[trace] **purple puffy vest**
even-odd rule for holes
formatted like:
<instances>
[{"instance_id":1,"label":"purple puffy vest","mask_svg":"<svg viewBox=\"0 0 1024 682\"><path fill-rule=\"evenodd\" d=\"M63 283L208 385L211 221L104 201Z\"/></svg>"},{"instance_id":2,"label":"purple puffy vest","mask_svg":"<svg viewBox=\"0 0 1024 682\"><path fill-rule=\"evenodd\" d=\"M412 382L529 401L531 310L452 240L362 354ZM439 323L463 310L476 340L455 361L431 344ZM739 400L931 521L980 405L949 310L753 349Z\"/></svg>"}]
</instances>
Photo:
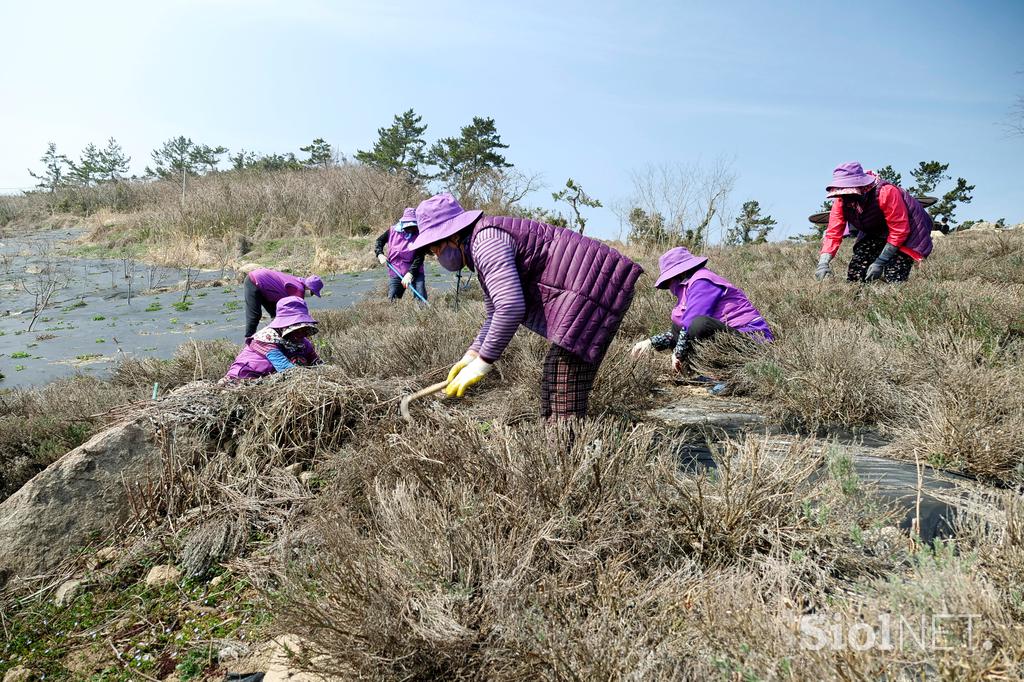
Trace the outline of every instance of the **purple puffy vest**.
<instances>
[{"instance_id":1,"label":"purple puffy vest","mask_svg":"<svg viewBox=\"0 0 1024 682\"><path fill-rule=\"evenodd\" d=\"M473 230L473 240L482 229L497 228L511 235L516 249L516 261L526 305L524 326L589 363L600 364L633 299L635 282L643 271L640 266L600 241L580 235L570 230L520 218L483 216ZM478 271L478 276L485 291L487 272Z\"/></svg>"},{"instance_id":2,"label":"purple puffy vest","mask_svg":"<svg viewBox=\"0 0 1024 682\"><path fill-rule=\"evenodd\" d=\"M878 194L883 186L893 184L879 178L875 184L875 189L865 197L863 209L860 213L852 206L843 203L843 216L849 226L858 232L857 241L867 236L888 238L889 228L878 200ZM893 185L899 192L908 211L909 233L903 246L925 258L931 253L933 246L931 235L933 227L932 219L920 202L901 187Z\"/></svg>"},{"instance_id":3,"label":"purple puffy vest","mask_svg":"<svg viewBox=\"0 0 1024 682\"><path fill-rule=\"evenodd\" d=\"M748 325L756 320L763 319L762 315L749 300L743 291L721 276L706 268L702 268L692 275L679 289L677 306L672 311L672 322L681 326L683 314L686 306L686 297L689 286L699 280L707 280L724 288L725 292L717 301L714 308L710 312L710 316L735 329Z\"/></svg>"},{"instance_id":4,"label":"purple puffy vest","mask_svg":"<svg viewBox=\"0 0 1024 682\"><path fill-rule=\"evenodd\" d=\"M397 231L392 227L389 232L388 247L388 260L403 276L409 272L416 253L415 251L408 247L412 240L407 238L405 233ZM421 273L413 273L414 276Z\"/></svg>"}]
</instances>

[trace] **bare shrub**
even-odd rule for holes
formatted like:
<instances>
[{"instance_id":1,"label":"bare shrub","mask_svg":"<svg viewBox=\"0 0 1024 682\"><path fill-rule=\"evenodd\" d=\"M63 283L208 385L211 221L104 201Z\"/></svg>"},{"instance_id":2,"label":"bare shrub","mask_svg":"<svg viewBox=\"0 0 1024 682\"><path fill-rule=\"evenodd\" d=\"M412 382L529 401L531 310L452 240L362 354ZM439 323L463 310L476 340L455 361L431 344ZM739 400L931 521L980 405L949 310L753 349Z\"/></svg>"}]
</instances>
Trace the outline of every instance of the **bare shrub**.
<instances>
[{"instance_id":1,"label":"bare shrub","mask_svg":"<svg viewBox=\"0 0 1024 682\"><path fill-rule=\"evenodd\" d=\"M330 655L337 673L382 678L409 676L520 678L573 670L585 677L622 675L634 665L668 672L678 643L670 623L682 616L677 604L702 576L723 566L756 566L772 557L806 553L801 578L812 584L831 581L833 572L854 564L869 566L861 550L845 541L850 527L872 520L853 499L839 505L836 490L824 479L811 478L821 462L802 444L776 458L757 439L731 446L721 454L724 474L690 477L678 472L670 449L647 427L630 427L615 421L593 421L581 426L499 425L483 430L474 419L449 418L364 442L335 464L333 502L316 513L318 542L290 577L288 624ZM653 640L651 650L627 651L649 635Z\"/></svg>"},{"instance_id":2,"label":"bare shrub","mask_svg":"<svg viewBox=\"0 0 1024 682\"><path fill-rule=\"evenodd\" d=\"M957 366L949 366L917 395L912 417L900 432L899 450L908 457L916 454L936 467L962 470L972 475L1009 484L1024 482L1024 390L1024 378L1019 367L989 367L964 364Z\"/></svg>"},{"instance_id":3,"label":"bare shrub","mask_svg":"<svg viewBox=\"0 0 1024 682\"><path fill-rule=\"evenodd\" d=\"M122 361L115 367L111 381L115 385L151 390L154 383L159 383L162 390L170 390L190 382L200 380L217 380L223 376L233 361L238 349L237 345L227 341L192 341L180 346L170 360L154 358L130 358Z\"/></svg>"}]
</instances>

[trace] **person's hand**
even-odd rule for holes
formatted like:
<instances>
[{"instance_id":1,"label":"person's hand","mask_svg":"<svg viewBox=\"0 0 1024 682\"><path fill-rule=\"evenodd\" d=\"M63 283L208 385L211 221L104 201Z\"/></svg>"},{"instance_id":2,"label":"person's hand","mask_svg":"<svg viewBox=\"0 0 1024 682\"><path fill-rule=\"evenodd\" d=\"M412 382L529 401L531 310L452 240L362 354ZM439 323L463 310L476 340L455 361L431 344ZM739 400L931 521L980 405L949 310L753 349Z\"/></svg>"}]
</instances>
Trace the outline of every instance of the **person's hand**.
<instances>
[{"instance_id":1,"label":"person's hand","mask_svg":"<svg viewBox=\"0 0 1024 682\"><path fill-rule=\"evenodd\" d=\"M386 265L388 261L387 260L386 256L383 254L378 254L377 257L378 260L381 265Z\"/></svg>"},{"instance_id":2,"label":"person's hand","mask_svg":"<svg viewBox=\"0 0 1024 682\"><path fill-rule=\"evenodd\" d=\"M450 370L447 380L449 383L452 382L462 369L468 365L469 363L478 358L478 354L472 350L468 350L464 355Z\"/></svg>"},{"instance_id":3,"label":"person's hand","mask_svg":"<svg viewBox=\"0 0 1024 682\"><path fill-rule=\"evenodd\" d=\"M493 365L477 357L459 371L457 375L449 383L445 391L447 396L461 398L469 387L481 381L492 369Z\"/></svg>"},{"instance_id":4,"label":"person's hand","mask_svg":"<svg viewBox=\"0 0 1024 682\"><path fill-rule=\"evenodd\" d=\"M631 356L635 359L639 358L643 355L652 350L653 344L649 338L636 343L632 348L630 352Z\"/></svg>"},{"instance_id":5,"label":"person's hand","mask_svg":"<svg viewBox=\"0 0 1024 682\"><path fill-rule=\"evenodd\" d=\"M408 288L411 284L413 280L413 276L411 272L405 274L402 278L401 282L404 288Z\"/></svg>"},{"instance_id":6,"label":"person's hand","mask_svg":"<svg viewBox=\"0 0 1024 682\"><path fill-rule=\"evenodd\" d=\"M675 372L682 374L684 371L684 364L682 360L674 355L672 357L672 367Z\"/></svg>"},{"instance_id":7,"label":"person's hand","mask_svg":"<svg viewBox=\"0 0 1024 682\"><path fill-rule=\"evenodd\" d=\"M885 268L895 256L899 253L899 249L891 244L887 243L880 254L876 259L868 268L865 274L865 281L868 282L874 281L882 277Z\"/></svg>"},{"instance_id":8,"label":"person's hand","mask_svg":"<svg viewBox=\"0 0 1024 682\"><path fill-rule=\"evenodd\" d=\"M831 255L827 253L822 253L819 258L816 270L815 271L815 276L816 280L821 281L828 277L832 274L830 270L830 263L832 259Z\"/></svg>"}]
</instances>

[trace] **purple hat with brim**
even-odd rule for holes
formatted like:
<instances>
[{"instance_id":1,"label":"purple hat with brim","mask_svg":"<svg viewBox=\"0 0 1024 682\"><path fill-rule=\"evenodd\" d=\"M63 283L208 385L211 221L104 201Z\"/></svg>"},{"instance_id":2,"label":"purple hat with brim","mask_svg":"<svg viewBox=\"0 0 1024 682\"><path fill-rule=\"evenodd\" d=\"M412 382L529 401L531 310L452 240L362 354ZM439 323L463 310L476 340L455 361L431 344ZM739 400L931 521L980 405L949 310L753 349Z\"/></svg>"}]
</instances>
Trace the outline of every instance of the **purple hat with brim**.
<instances>
[{"instance_id":1,"label":"purple hat with brim","mask_svg":"<svg viewBox=\"0 0 1024 682\"><path fill-rule=\"evenodd\" d=\"M668 251L659 258L660 275L655 283L656 288L665 289L673 278L684 273L704 266L708 262L708 257L699 257L692 254L684 247L675 247Z\"/></svg>"},{"instance_id":2,"label":"purple hat with brim","mask_svg":"<svg viewBox=\"0 0 1024 682\"><path fill-rule=\"evenodd\" d=\"M411 242L411 248L419 249L445 239L459 232L472 224L484 213L480 210L465 211L451 193L443 193L434 196L420 203L415 210L415 215L418 222L419 235Z\"/></svg>"},{"instance_id":3,"label":"purple hat with brim","mask_svg":"<svg viewBox=\"0 0 1024 682\"><path fill-rule=\"evenodd\" d=\"M321 291L323 287L323 280L317 275L312 275L303 279L303 282L308 289L319 298L321 295Z\"/></svg>"},{"instance_id":4,"label":"purple hat with brim","mask_svg":"<svg viewBox=\"0 0 1024 682\"><path fill-rule=\"evenodd\" d=\"M415 209L411 207L405 208L402 216L400 220L401 224L408 224L417 225L417 219Z\"/></svg>"},{"instance_id":5,"label":"purple hat with brim","mask_svg":"<svg viewBox=\"0 0 1024 682\"><path fill-rule=\"evenodd\" d=\"M317 325L317 321L310 316L307 306L303 298L296 296L291 296L280 299L277 303L276 314L269 326L275 329L281 329L301 324Z\"/></svg>"},{"instance_id":6,"label":"purple hat with brim","mask_svg":"<svg viewBox=\"0 0 1024 682\"><path fill-rule=\"evenodd\" d=\"M873 184L875 182L875 178L864 171L862 165L858 162L849 162L838 165L834 170L832 181L826 188L826 193L835 188L855 188Z\"/></svg>"}]
</instances>

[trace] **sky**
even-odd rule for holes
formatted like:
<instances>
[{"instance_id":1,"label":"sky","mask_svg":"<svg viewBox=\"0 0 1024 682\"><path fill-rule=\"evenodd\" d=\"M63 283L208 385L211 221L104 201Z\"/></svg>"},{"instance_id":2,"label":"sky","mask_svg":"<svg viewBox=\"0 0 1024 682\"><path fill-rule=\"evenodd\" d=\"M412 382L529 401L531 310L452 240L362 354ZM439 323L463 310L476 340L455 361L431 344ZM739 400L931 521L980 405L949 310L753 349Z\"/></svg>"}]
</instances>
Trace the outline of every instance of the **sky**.
<instances>
[{"instance_id":1,"label":"sky","mask_svg":"<svg viewBox=\"0 0 1024 682\"><path fill-rule=\"evenodd\" d=\"M153 149L172 136L185 135L200 143L268 153L294 151L320 136L349 156L372 145L378 128L409 107L424 117L429 141L456 133L475 116L493 117L515 167L541 175L546 186L526 203L551 207L551 194L571 176L608 207L630 196L632 173L652 164L711 165L723 159L738 177L730 209L752 198L779 221L776 238L808 231L806 217L820 206L833 166L854 159L873 169L890 163L907 178L919 161L937 159L976 186L973 203L958 210L957 218L1024 220L1024 136L1013 137L1004 128L1015 102L1024 92L1024 1L852 3L848 2L589 2L349 1L309 0L164 0L160 2L0 0L0 84L0 192L33 186L29 174L50 141L73 157L88 143L115 137L133 158L132 172L142 173ZM588 231L605 238L618 235L621 222L609 208L589 210Z\"/></svg>"}]
</instances>

